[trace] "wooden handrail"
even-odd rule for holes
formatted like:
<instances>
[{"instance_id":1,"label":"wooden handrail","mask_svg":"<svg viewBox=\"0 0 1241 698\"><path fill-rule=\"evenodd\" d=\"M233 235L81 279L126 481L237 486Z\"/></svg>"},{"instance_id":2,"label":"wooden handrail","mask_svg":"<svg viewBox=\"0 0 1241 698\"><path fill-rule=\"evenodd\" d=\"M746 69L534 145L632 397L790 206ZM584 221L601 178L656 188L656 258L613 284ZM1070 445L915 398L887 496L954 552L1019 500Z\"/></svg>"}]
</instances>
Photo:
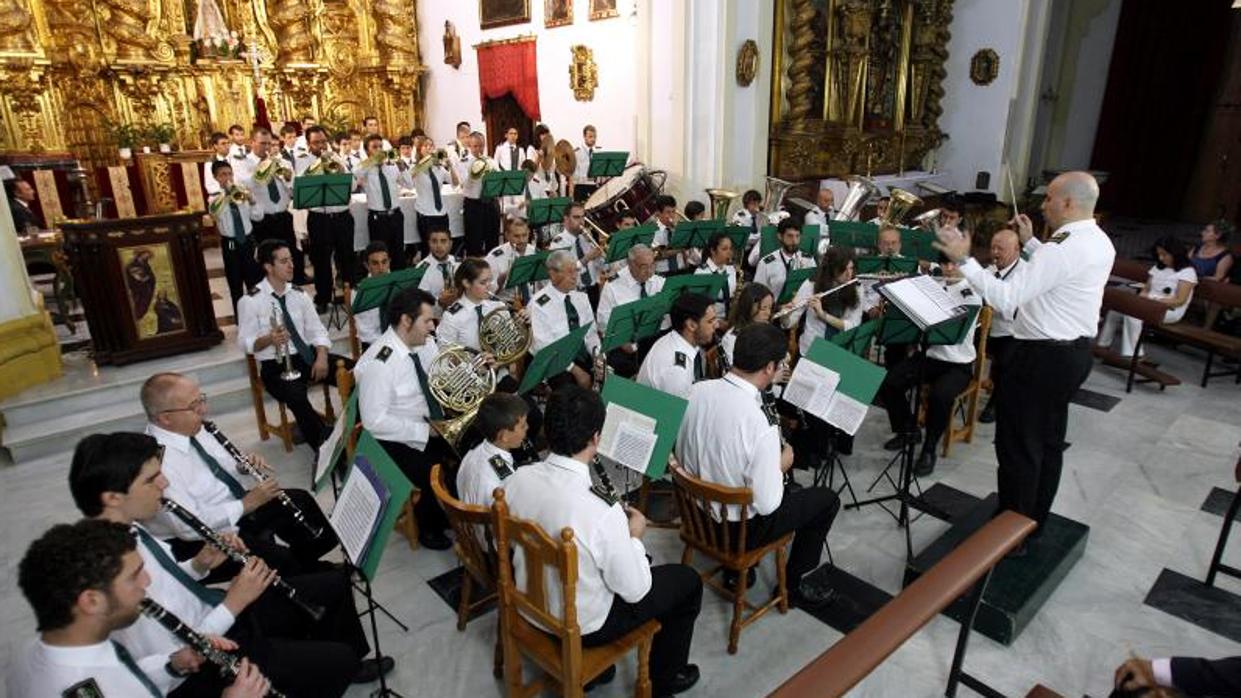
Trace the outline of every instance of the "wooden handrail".
<instances>
[{"instance_id":1,"label":"wooden handrail","mask_svg":"<svg viewBox=\"0 0 1241 698\"><path fill-rule=\"evenodd\" d=\"M844 695L929 621L969 590L1010 551L1018 546L1037 526L1031 519L1010 511L1006 511L990 521L864 622L775 690L771 695L786 698L809 696L833 697Z\"/></svg>"}]
</instances>

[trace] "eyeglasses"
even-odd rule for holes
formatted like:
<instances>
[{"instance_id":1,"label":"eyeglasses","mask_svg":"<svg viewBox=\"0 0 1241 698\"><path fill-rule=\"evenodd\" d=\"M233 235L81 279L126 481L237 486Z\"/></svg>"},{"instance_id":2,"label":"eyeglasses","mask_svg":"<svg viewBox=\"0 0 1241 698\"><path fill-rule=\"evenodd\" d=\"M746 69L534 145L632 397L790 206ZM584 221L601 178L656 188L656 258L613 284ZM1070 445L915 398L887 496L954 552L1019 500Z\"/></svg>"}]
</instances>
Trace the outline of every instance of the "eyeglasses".
<instances>
[{"instance_id":1,"label":"eyeglasses","mask_svg":"<svg viewBox=\"0 0 1241 698\"><path fill-rule=\"evenodd\" d=\"M184 407L161 410L160 413L163 414L187 411L196 411L207 404L208 396L204 393L200 393L198 397Z\"/></svg>"}]
</instances>

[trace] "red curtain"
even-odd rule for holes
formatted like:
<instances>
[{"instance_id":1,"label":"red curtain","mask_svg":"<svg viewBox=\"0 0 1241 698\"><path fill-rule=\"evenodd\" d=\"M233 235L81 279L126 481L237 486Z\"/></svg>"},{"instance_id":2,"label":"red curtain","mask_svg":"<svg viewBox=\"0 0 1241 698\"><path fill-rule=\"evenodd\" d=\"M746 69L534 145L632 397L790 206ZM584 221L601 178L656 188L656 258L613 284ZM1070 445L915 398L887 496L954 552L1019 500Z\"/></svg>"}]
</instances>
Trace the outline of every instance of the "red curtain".
<instances>
[{"instance_id":1,"label":"red curtain","mask_svg":"<svg viewBox=\"0 0 1241 698\"><path fill-rule=\"evenodd\" d=\"M537 121L541 118L539 100L535 40L516 43L500 44L477 48L481 98L484 108L488 99L496 99L511 93L523 111L530 119Z\"/></svg>"}]
</instances>

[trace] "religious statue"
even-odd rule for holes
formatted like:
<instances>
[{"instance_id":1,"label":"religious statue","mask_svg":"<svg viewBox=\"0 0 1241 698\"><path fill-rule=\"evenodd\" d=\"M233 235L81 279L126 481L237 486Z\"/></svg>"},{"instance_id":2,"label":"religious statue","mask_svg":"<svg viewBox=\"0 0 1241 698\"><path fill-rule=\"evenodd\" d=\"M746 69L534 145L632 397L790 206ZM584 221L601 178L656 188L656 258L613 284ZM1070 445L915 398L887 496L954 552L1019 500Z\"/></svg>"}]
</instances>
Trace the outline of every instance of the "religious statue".
<instances>
[{"instance_id":1,"label":"religious statue","mask_svg":"<svg viewBox=\"0 0 1241 698\"><path fill-rule=\"evenodd\" d=\"M456 32L455 27L452 22L445 20L445 31L443 36L444 54L444 63L458 69L462 61L460 39Z\"/></svg>"},{"instance_id":2,"label":"religious statue","mask_svg":"<svg viewBox=\"0 0 1241 698\"><path fill-rule=\"evenodd\" d=\"M202 45L217 45L222 41L226 42L230 37L230 32L226 24L217 0L198 0L198 8L194 25L193 38Z\"/></svg>"},{"instance_id":3,"label":"religious statue","mask_svg":"<svg viewBox=\"0 0 1241 698\"><path fill-rule=\"evenodd\" d=\"M147 61L151 59L150 53L156 43L155 39L147 34L147 26L151 18L151 13L147 0L100 0L100 5L109 12L108 21L99 23L100 30L114 43L117 60L123 61Z\"/></svg>"}]
</instances>

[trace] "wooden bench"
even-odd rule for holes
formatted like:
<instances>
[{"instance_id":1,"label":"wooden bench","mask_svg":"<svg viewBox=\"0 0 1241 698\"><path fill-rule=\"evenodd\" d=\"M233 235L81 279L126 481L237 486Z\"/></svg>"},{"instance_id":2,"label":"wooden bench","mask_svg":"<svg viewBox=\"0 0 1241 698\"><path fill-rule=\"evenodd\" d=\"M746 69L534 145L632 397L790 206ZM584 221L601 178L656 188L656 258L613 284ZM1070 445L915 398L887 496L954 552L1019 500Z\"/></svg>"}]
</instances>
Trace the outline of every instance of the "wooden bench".
<instances>
[{"instance_id":1,"label":"wooden bench","mask_svg":"<svg viewBox=\"0 0 1241 698\"><path fill-rule=\"evenodd\" d=\"M860 625L779 687L770 695L785 698L808 696L834 697L844 695L921 628L966 592L971 594L967 622L961 624L945 696L953 698L960 683L985 695L997 695L993 689L965 672L962 666L971 628L992 570L1008 552L1014 549L1035 530L1036 524L1028 518L1007 510L990 521Z\"/></svg>"},{"instance_id":2,"label":"wooden bench","mask_svg":"<svg viewBox=\"0 0 1241 698\"><path fill-rule=\"evenodd\" d=\"M1216 313L1208 313L1202 325L1183 322L1149 327L1153 333L1178 343L1189 344L1207 352L1206 362L1200 383L1205 388L1210 378L1235 375L1235 383L1241 384L1241 361L1233 367L1213 372L1212 368L1217 355L1241 360L1241 337L1224 334L1210 328ZM1195 289L1195 299L1206 302L1209 308L1241 308L1241 288L1233 284L1202 278Z\"/></svg>"},{"instance_id":3,"label":"wooden bench","mask_svg":"<svg viewBox=\"0 0 1241 698\"><path fill-rule=\"evenodd\" d=\"M1127 370L1126 392L1131 392L1135 382L1154 382L1159 384L1161 391L1170 385L1180 385L1180 379L1141 361L1140 350L1147 331L1157 327L1164 319L1168 306L1162 303L1139 295L1131 289L1122 287L1107 287L1104 291L1102 307L1104 313L1111 311L1139 319L1143 322L1143 330L1135 346L1133 356L1126 357L1110 347L1093 346L1093 354L1107 365Z\"/></svg>"}]
</instances>

